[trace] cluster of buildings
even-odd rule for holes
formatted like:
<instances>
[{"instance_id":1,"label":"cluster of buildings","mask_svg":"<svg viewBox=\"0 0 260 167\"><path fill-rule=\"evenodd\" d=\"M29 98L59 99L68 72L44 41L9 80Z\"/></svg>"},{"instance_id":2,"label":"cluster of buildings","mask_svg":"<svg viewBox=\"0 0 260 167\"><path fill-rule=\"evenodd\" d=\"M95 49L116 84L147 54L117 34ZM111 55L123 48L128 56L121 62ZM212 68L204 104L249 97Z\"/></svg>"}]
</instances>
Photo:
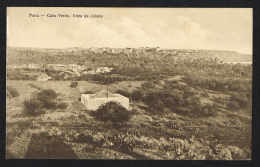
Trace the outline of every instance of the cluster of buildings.
<instances>
[{"instance_id":1,"label":"cluster of buildings","mask_svg":"<svg viewBox=\"0 0 260 167\"><path fill-rule=\"evenodd\" d=\"M187 55L206 55L210 54L203 51L195 50L180 50L166 49L162 49L159 47L148 47L132 48L126 47L128 48L118 48L100 47L92 47L85 49L87 48L77 47L69 47L71 48L63 49L33 49L35 50L50 54L63 53L81 52L84 53L102 53L107 52L105 53L124 54L128 54L133 53L140 54L146 52L158 52L174 54Z\"/></svg>"},{"instance_id":2,"label":"cluster of buildings","mask_svg":"<svg viewBox=\"0 0 260 167\"><path fill-rule=\"evenodd\" d=\"M70 47L72 48L62 49L43 49L39 50L38 48L38 51L41 51L47 53L60 53L58 52L66 53L77 52L92 53L102 53L104 52L118 54L124 53L122 54L129 54L133 52L139 53L146 52L157 52L163 50L158 47L154 48L147 47L133 48L126 47L128 48L118 48L100 47L93 47L85 49L84 48L76 47Z\"/></svg>"},{"instance_id":3,"label":"cluster of buildings","mask_svg":"<svg viewBox=\"0 0 260 167\"><path fill-rule=\"evenodd\" d=\"M152 52L156 52L162 49L158 48L160 47L154 48L153 48L145 47L147 48L141 47L137 49L135 48L128 48L130 47L124 48L112 48L104 47L100 48L94 47L90 47L92 48L86 49L85 48L84 52L101 53L105 52L109 53L120 54L126 54L135 53Z\"/></svg>"},{"instance_id":4,"label":"cluster of buildings","mask_svg":"<svg viewBox=\"0 0 260 167\"><path fill-rule=\"evenodd\" d=\"M83 48L79 47L69 47L71 48L63 49L43 49L40 51L50 53L55 53L64 52L62 53L69 52L75 52L85 50Z\"/></svg>"},{"instance_id":5,"label":"cluster of buildings","mask_svg":"<svg viewBox=\"0 0 260 167\"><path fill-rule=\"evenodd\" d=\"M98 67L94 70L88 70L88 69L85 65L71 64L66 65L62 64L48 64L46 68L48 69L52 69L58 71L66 71L70 70L71 71L82 72L82 74L91 74L111 72L111 70L114 68L104 67ZM24 68L33 69L42 69L41 65L37 64L27 64L29 65L23 64L25 65L7 65L7 69L26 69Z\"/></svg>"}]
</instances>

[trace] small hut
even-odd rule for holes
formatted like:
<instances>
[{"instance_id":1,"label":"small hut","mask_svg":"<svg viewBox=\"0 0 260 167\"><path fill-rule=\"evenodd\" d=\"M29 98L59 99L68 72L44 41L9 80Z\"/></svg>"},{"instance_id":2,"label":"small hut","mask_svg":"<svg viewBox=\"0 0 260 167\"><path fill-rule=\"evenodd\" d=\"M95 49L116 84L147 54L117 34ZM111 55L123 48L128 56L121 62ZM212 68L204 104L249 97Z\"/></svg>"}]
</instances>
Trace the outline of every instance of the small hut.
<instances>
[{"instance_id":1,"label":"small hut","mask_svg":"<svg viewBox=\"0 0 260 167\"><path fill-rule=\"evenodd\" d=\"M46 81L50 79L51 79L51 77L44 73L43 73L37 77L37 80L40 81Z\"/></svg>"}]
</instances>

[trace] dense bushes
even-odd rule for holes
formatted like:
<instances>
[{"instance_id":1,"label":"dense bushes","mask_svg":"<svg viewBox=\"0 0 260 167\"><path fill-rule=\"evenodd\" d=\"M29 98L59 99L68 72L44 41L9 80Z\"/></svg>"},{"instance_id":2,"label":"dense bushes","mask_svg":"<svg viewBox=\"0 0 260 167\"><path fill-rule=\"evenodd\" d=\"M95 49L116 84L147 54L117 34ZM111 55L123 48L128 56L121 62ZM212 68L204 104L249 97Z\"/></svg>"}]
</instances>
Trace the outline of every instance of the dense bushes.
<instances>
[{"instance_id":1,"label":"dense bushes","mask_svg":"<svg viewBox=\"0 0 260 167\"><path fill-rule=\"evenodd\" d=\"M162 90L147 89L143 90L135 90L130 93L130 98L133 100L138 101L142 101L150 107L157 114L163 114L166 110L163 109L167 108L171 110L169 111L176 112L182 114L190 114L198 116L215 116L217 107L214 103L214 105L202 105L200 98L198 95L198 93L195 89L185 86L172 86L172 88L170 83L167 83L168 85L166 89ZM122 94L126 94L125 92L118 91ZM128 92L127 92L127 97L128 95L129 97ZM148 83L150 82L145 82Z\"/></svg>"},{"instance_id":2,"label":"dense bushes","mask_svg":"<svg viewBox=\"0 0 260 167\"><path fill-rule=\"evenodd\" d=\"M29 120L31 116L34 117L40 115L44 113L42 109L43 105L43 103L41 101L37 100L27 100L23 102L24 108L24 110L23 111L26 116L29 116Z\"/></svg>"},{"instance_id":3,"label":"dense bushes","mask_svg":"<svg viewBox=\"0 0 260 167\"><path fill-rule=\"evenodd\" d=\"M230 94L229 103L227 105L228 109L236 111L236 110L245 108L250 107L251 107L252 102L252 98L249 94L237 93L232 93Z\"/></svg>"},{"instance_id":4,"label":"dense bushes","mask_svg":"<svg viewBox=\"0 0 260 167\"><path fill-rule=\"evenodd\" d=\"M25 115L30 117L31 116L37 116L41 114L44 114L44 109L57 109L57 108L61 109L65 109L67 108L67 104L65 103L57 103L56 101L57 95L55 91L51 89L43 89L43 90L35 94L35 96L33 96L31 100L26 100L23 102L24 106L24 108L23 110Z\"/></svg>"},{"instance_id":5,"label":"dense bushes","mask_svg":"<svg viewBox=\"0 0 260 167\"><path fill-rule=\"evenodd\" d=\"M58 138L69 143L87 143L89 146L102 148L111 149L122 152L126 154L131 155L137 154L137 156L142 155L142 150L148 149L152 152L145 152L146 157L152 158L153 153L156 149L156 158L161 157L168 159L197 160L239 160L248 158L244 153L244 149L234 146L224 145L216 143L201 143L200 141L193 139L189 139L193 141L184 140L170 137L171 138L161 137L157 139L149 137L133 134L123 132L119 133L103 132L96 132L89 130L72 130L68 133L65 133L53 127L50 131L44 131L40 133L47 135L52 138Z\"/></svg>"},{"instance_id":6,"label":"dense bushes","mask_svg":"<svg viewBox=\"0 0 260 167\"><path fill-rule=\"evenodd\" d=\"M71 87L72 88L76 88L78 86L78 82L71 82L70 88Z\"/></svg>"},{"instance_id":7,"label":"dense bushes","mask_svg":"<svg viewBox=\"0 0 260 167\"><path fill-rule=\"evenodd\" d=\"M51 103L52 101L53 100L57 98L57 95L55 91L51 89L45 89L37 93L35 98L38 100L39 100L43 103L44 107L48 107L49 103L51 107L52 105L53 107L53 103Z\"/></svg>"},{"instance_id":8,"label":"dense bushes","mask_svg":"<svg viewBox=\"0 0 260 167\"><path fill-rule=\"evenodd\" d=\"M6 95L10 95L11 97L9 98L15 97L19 97L20 95L20 93L16 90L18 89L16 89L11 86L7 86L7 91L10 93Z\"/></svg>"},{"instance_id":9,"label":"dense bushes","mask_svg":"<svg viewBox=\"0 0 260 167\"><path fill-rule=\"evenodd\" d=\"M151 89L155 87L154 86L153 82L149 81L142 83L141 86L143 90Z\"/></svg>"},{"instance_id":10,"label":"dense bushes","mask_svg":"<svg viewBox=\"0 0 260 167\"><path fill-rule=\"evenodd\" d=\"M68 104L64 102L62 102L58 104L57 107L57 108L62 109L66 109L68 106Z\"/></svg>"},{"instance_id":11,"label":"dense bushes","mask_svg":"<svg viewBox=\"0 0 260 167\"><path fill-rule=\"evenodd\" d=\"M131 117L131 113L119 103L114 101L110 101L100 106L97 110L92 112L92 114L96 119L106 123L111 122L114 124L121 124L127 122Z\"/></svg>"},{"instance_id":12,"label":"dense bushes","mask_svg":"<svg viewBox=\"0 0 260 167\"><path fill-rule=\"evenodd\" d=\"M204 89L208 89L225 93L228 93L228 91L246 93L251 93L252 87L252 79L246 80L243 78L237 79L233 78L229 78L208 76L197 76L195 77L191 75L188 75L182 79L188 84L194 87L197 86Z\"/></svg>"},{"instance_id":13,"label":"dense bushes","mask_svg":"<svg viewBox=\"0 0 260 167\"><path fill-rule=\"evenodd\" d=\"M217 108L215 103L212 104L214 105L211 105L207 104L202 107L200 111L200 114L204 116L215 116L216 114L216 108Z\"/></svg>"},{"instance_id":14,"label":"dense bushes","mask_svg":"<svg viewBox=\"0 0 260 167\"><path fill-rule=\"evenodd\" d=\"M141 101L142 99L143 94L141 90L135 90L133 91L132 91L131 95L131 99L135 101Z\"/></svg>"},{"instance_id":15,"label":"dense bushes","mask_svg":"<svg viewBox=\"0 0 260 167\"><path fill-rule=\"evenodd\" d=\"M35 78L36 77L31 78L30 75L21 73L20 71L13 71L7 70L7 79L14 80L34 80Z\"/></svg>"}]
</instances>

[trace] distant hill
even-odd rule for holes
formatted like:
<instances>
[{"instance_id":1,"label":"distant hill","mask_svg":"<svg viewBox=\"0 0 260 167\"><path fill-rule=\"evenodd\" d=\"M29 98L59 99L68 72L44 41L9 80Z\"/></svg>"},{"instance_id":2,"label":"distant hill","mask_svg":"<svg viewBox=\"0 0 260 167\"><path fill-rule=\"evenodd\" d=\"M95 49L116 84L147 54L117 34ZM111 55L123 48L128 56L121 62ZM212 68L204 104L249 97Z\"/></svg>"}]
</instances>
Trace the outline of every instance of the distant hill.
<instances>
[{"instance_id":1,"label":"distant hill","mask_svg":"<svg viewBox=\"0 0 260 167\"><path fill-rule=\"evenodd\" d=\"M233 51L217 51L207 50L204 52L207 52L211 54L212 54L212 58L217 57L220 61L227 62L252 62L252 55L248 54L241 54L237 52Z\"/></svg>"}]
</instances>

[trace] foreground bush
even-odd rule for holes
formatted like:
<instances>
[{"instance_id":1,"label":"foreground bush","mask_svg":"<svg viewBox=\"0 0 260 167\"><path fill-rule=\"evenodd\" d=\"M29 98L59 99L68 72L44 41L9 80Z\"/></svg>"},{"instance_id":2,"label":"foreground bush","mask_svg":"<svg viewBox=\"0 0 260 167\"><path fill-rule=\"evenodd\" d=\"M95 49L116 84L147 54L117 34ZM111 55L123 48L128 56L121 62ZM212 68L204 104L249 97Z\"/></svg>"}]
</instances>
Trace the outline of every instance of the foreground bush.
<instances>
[{"instance_id":1,"label":"foreground bush","mask_svg":"<svg viewBox=\"0 0 260 167\"><path fill-rule=\"evenodd\" d=\"M57 108L62 109L66 109L68 106L68 104L64 102L62 102L58 104Z\"/></svg>"},{"instance_id":2,"label":"foreground bush","mask_svg":"<svg viewBox=\"0 0 260 167\"><path fill-rule=\"evenodd\" d=\"M32 101L27 100L23 102L24 108L23 113L24 111L25 116L29 116L29 120L32 116L33 117L43 114L42 107L43 107L43 103L41 101L37 100L30 100Z\"/></svg>"},{"instance_id":3,"label":"foreground bush","mask_svg":"<svg viewBox=\"0 0 260 167\"><path fill-rule=\"evenodd\" d=\"M7 90L11 96L10 98L15 97L19 97L20 95L20 93L16 90L18 89L16 89L11 86L7 86Z\"/></svg>"},{"instance_id":4,"label":"foreground bush","mask_svg":"<svg viewBox=\"0 0 260 167\"><path fill-rule=\"evenodd\" d=\"M217 109L215 102L213 105L211 105L207 104L201 108L200 113L201 115L206 116L215 116L217 112L216 108Z\"/></svg>"},{"instance_id":5,"label":"foreground bush","mask_svg":"<svg viewBox=\"0 0 260 167\"><path fill-rule=\"evenodd\" d=\"M131 94L131 99L135 101L141 101L142 99L143 94L141 90L134 90Z\"/></svg>"},{"instance_id":6,"label":"foreground bush","mask_svg":"<svg viewBox=\"0 0 260 167\"><path fill-rule=\"evenodd\" d=\"M57 94L54 90L50 89L45 89L36 94L35 100L36 99L42 102L43 106L41 107L45 108L50 109L56 109L57 107L57 103L53 100L56 100L57 96Z\"/></svg>"},{"instance_id":7,"label":"foreground bush","mask_svg":"<svg viewBox=\"0 0 260 167\"><path fill-rule=\"evenodd\" d=\"M63 105L59 106L56 101L57 95L55 91L51 89L44 89L36 94L31 100L26 100L23 102L24 106L23 113L30 118L30 116L37 116L44 113L43 110L44 109L57 109L57 107L64 107Z\"/></svg>"},{"instance_id":8,"label":"foreground bush","mask_svg":"<svg viewBox=\"0 0 260 167\"><path fill-rule=\"evenodd\" d=\"M107 124L107 123L111 122L114 124L121 124L126 122L130 120L131 116L131 113L119 103L114 101L110 101L100 106L97 111L93 111L92 114L96 119L101 121Z\"/></svg>"},{"instance_id":9,"label":"foreground bush","mask_svg":"<svg viewBox=\"0 0 260 167\"><path fill-rule=\"evenodd\" d=\"M252 102L251 98L252 98L250 95L241 93L231 93L229 100L230 101L227 105L228 109L236 111L237 110L244 108L251 107Z\"/></svg>"},{"instance_id":10,"label":"foreground bush","mask_svg":"<svg viewBox=\"0 0 260 167\"><path fill-rule=\"evenodd\" d=\"M202 143L194 139L192 143L187 140L185 140L174 138L169 138L161 137L158 139L153 138L140 135L126 133L124 132L119 133L101 132L96 132L88 130L80 131L73 130L66 134L63 138L70 142L74 142L87 143L94 146L99 147L117 150L130 155L134 155L131 153L142 153L141 150L146 149L156 150L156 156L162 156L167 159L198 160L237 160L246 159L246 155L242 152L245 150L235 146L229 146L220 144L208 143ZM147 152L146 157L153 155L152 151L151 154Z\"/></svg>"}]
</instances>

